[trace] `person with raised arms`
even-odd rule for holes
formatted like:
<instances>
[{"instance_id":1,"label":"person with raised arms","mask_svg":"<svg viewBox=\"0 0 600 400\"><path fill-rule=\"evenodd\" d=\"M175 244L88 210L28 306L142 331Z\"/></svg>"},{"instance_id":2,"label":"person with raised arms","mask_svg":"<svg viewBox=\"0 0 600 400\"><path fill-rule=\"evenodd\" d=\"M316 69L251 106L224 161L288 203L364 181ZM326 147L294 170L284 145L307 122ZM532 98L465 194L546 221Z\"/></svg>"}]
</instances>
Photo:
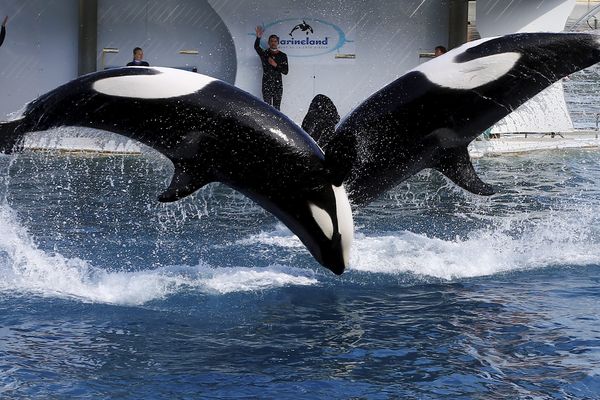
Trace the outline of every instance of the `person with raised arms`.
<instances>
[{"instance_id":1,"label":"person with raised arms","mask_svg":"<svg viewBox=\"0 0 600 400\"><path fill-rule=\"evenodd\" d=\"M5 16L5 17L2 23L0 31L0 47L3 43L6 35L6 24L8 20L8 16Z\"/></svg>"},{"instance_id":2,"label":"person with raised arms","mask_svg":"<svg viewBox=\"0 0 600 400\"><path fill-rule=\"evenodd\" d=\"M265 50L260 47L260 41L264 31L263 26L256 26L256 38L254 47L261 60L263 69L262 86L262 90L263 100L279 111L283 93L283 86L282 75L287 75L289 71L287 55L278 49L279 39L277 35L270 35L268 40L269 48Z\"/></svg>"}]
</instances>

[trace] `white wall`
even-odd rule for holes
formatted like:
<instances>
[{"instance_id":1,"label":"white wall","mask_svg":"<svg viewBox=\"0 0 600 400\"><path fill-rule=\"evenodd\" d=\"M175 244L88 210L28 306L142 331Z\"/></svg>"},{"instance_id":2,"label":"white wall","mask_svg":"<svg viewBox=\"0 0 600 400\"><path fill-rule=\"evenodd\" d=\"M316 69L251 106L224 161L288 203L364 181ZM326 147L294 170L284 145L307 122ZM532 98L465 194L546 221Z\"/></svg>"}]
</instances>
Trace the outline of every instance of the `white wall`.
<instances>
[{"instance_id":1,"label":"white wall","mask_svg":"<svg viewBox=\"0 0 600 400\"><path fill-rule=\"evenodd\" d=\"M552 32L558 32L563 30L569 16L575 5L576 0L546 0L539 2L528 0L506 0L502 1L494 0L478 0L476 4L477 12L477 26L482 37L491 37L516 32L535 32L539 31Z\"/></svg>"},{"instance_id":2,"label":"white wall","mask_svg":"<svg viewBox=\"0 0 600 400\"><path fill-rule=\"evenodd\" d=\"M331 22L343 29L348 39L354 41L347 47L357 55L354 60L334 58L335 53L306 59L290 57L290 72L284 79L284 93L281 110L300 123L313 96L321 92L331 97L343 116L370 95L418 64L420 51L430 52L438 44L446 45L448 38L448 1L396 0L368 1L364 0L308 0L304 1L284 0L248 0L240 2L209 0L215 10L228 26L234 41L238 64L236 85L260 97L261 65L253 47L256 25L263 24L267 25L275 20L288 19L317 18ZM284 39L285 32L279 36ZM346 51L343 47L340 52Z\"/></svg>"},{"instance_id":3,"label":"white wall","mask_svg":"<svg viewBox=\"0 0 600 400\"><path fill-rule=\"evenodd\" d=\"M343 115L376 91L423 61L419 56L419 52L431 52L437 44L447 45L448 35L448 1L396 0L369 1L365 0L249 0L237 1L203 0L98 0L98 68L125 65L131 58L131 50L137 46L143 47L149 64L178 67L197 66L198 71L230 82L260 97L261 64L253 48L255 26L281 19L317 18L341 27L350 43L335 52L355 53L356 59L336 59L334 53L316 57L290 58L290 74L284 78L284 93L282 111L300 123L314 94L323 93L332 98ZM4 94L0 99L0 114L18 109L26 102L77 76L78 0L1 0L0 16L5 13L11 15L6 42L0 49L0 82ZM120 53L102 55L102 48L118 48ZM198 50L198 55L180 55L179 50Z\"/></svg>"},{"instance_id":4,"label":"white wall","mask_svg":"<svg viewBox=\"0 0 600 400\"><path fill-rule=\"evenodd\" d=\"M0 86L2 94L0 98L0 118L4 119L7 114L19 110L27 102L63 83L67 82L77 76L78 26L78 0L1 0L0 5L0 18L9 15L6 39L0 50Z\"/></svg>"},{"instance_id":5,"label":"white wall","mask_svg":"<svg viewBox=\"0 0 600 400\"><path fill-rule=\"evenodd\" d=\"M98 68L102 62L102 47L119 48L119 54L105 54L104 63L110 66L123 65L130 60L132 47L142 46L150 64L180 67L198 66L198 71L232 83L260 97L261 65L253 49L254 29L257 24L268 25L276 20L289 19L289 26L279 25L280 36L284 37L294 24L304 18L320 19L338 26L350 42L336 52L305 58L290 56L290 74L284 78L284 96L281 110L300 123L314 94L323 93L332 98L343 116L370 95L422 61L419 52L429 52L438 44L446 45L448 37L448 1L399 0L243 0L237 1L207 0L98 0ZM0 18L7 13L10 17L6 40L0 51L0 83L3 94L0 98L0 118L19 109L27 102L77 76L78 0L1 0L0 5ZM477 26L483 34L506 33L522 29L556 30L556 23L563 25L574 0L549 0L532 2L528 0L477 0ZM335 59L335 53L353 53L356 59ZM179 50L198 50L198 55L180 55ZM546 107L549 101L543 100L533 113ZM561 113L570 126L565 108ZM548 118L534 122L537 127Z\"/></svg>"},{"instance_id":6,"label":"white wall","mask_svg":"<svg viewBox=\"0 0 600 400\"><path fill-rule=\"evenodd\" d=\"M538 31L553 32L562 31L575 4L575 0L546 0L542 2L533 2L529 0L505 0L500 2L496 0L478 0L476 4L477 10L477 27L482 37L492 37L517 32L534 32ZM498 133L529 132L564 132L573 130L573 124L565 102L562 82L559 81L528 101L494 126L491 132Z\"/></svg>"},{"instance_id":7,"label":"white wall","mask_svg":"<svg viewBox=\"0 0 600 400\"><path fill-rule=\"evenodd\" d=\"M197 68L199 72L233 83L235 78L236 70L235 52L230 34L223 22L208 3L204 0L98 0L98 69L105 67L123 66L133 59L132 49L139 46L144 49L145 58L151 65L160 66ZM102 48L118 48L118 53L107 53L102 56ZM181 55L180 50L198 50L198 55Z\"/></svg>"}]
</instances>

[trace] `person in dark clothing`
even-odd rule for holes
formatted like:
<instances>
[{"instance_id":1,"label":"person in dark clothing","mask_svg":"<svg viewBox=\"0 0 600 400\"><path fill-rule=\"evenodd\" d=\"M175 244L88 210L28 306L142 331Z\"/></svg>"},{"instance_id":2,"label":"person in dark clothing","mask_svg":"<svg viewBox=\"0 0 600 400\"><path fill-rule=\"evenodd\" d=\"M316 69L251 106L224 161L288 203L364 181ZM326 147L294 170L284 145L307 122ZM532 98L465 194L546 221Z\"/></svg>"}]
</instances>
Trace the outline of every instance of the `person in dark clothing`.
<instances>
[{"instance_id":1,"label":"person in dark clothing","mask_svg":"<svg viewBox=\"0 0 600 400\"><path fill-rule=\"evenodd\" d=\"M143 55L144 55L143 51L140 47L136 47L133 51L133 61L129 62L126 66L149 66L149 62L143 61Z\"/></svg>"},{"instance_id":2,"label":"person in dark clothing","mask_svg":"<svg viewBox=\"0 0 600 400\"><path fill-rule=\"evenodd\" d=\"M435 47L434 52L434 56L437 57L441 55L446 53L447 51L446 47L442 46L443 45L439 45Z\"/></svg>"},{"instance_id":3,"label":"person in dark clothing","mask_svg":"<svg viewBox=\"0 0 600 400\"><path fill-rule=\"evenodd\" d=\"M8 20L8 16L5 16L5 17L2 23L0 31L0 47L3 43L5 38L6 32L6 24Z\"/></svg>"},{"instance_id":4,"label":"person in dark clothing","mask_svg":"<svg viewBox=\"0 0 600 400\"><path fill-rule=\"evenodd\" d=\"M262 88L263 100L279 111L283 92L282 74L288 75L288 62L287 55L278 49L279 39L276 35L271 35L268 42L269 46L268 50L263 50L260 46L260 40L265 30L260 26L256 26L256 38L254 47L261 60L263 69Z\"/></svg>"}]
</instances>

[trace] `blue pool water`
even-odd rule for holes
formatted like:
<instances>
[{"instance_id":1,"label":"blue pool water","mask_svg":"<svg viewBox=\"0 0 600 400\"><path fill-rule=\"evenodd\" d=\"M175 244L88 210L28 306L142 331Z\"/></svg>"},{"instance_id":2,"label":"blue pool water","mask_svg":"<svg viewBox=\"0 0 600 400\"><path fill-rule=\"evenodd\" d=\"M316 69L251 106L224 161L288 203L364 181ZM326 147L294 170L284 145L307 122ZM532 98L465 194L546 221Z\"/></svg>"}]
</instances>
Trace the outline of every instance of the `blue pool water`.
<instances>
[{"instance_id":1,"label":"blue pool water","mask_svg":"<svg viewBox=\"0 0 600 400\"><path fill-rule=\"evenodd\" d=\"M435 173L422 173L355 215L357 230L350 269L339 278L317 264L288 229L244 197L215 183L177 204L160 204L154 199L168 183L173 167L154 152L138 156L96 156L35 153L0 157L0 399L47 399L344 398L553 399L600 398L600 151L572 150L482 159L475 162L481 176L501 190L489 199L468 194Z\"/></svg>"}]
</instances>

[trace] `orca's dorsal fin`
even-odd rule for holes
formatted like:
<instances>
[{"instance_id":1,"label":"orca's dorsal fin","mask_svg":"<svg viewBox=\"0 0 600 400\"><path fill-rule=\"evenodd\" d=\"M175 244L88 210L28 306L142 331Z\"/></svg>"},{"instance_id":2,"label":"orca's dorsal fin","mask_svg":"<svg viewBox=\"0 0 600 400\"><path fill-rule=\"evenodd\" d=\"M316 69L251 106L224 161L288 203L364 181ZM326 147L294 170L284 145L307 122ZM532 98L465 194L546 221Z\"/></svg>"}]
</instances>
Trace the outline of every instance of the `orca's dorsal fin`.
<instances>
[{"instance_id":1,"label":"orca's dorsal fin","mask_svg":"<svg viewBox=\"0 0 600 400\"><path fill-rule=\"evenodd\" d=\"M484 182L478 177L470 159L468 151L466 147L448 148L442 149L443 153L434 168L438 170L455 183L462 188L472 193L486 196L494 194L495 192L492 186Z\"/></svg>"},{"instance_id":2,"label":"orca's dorsal fin","mask_svg":"<svg viewBox=\"0 0 600 400\"><path fill-rule=\"evenodd\" d=\"M302 122L302 129L306 132L323 148L331 138L334 132L336 124L340 121L340 116L334 103L330 98L322 94L317 94L312 100L307 113Z\"/></svg>"},{"instance_id":3,"label":"orca's dorsal fin","mask_svg":"<svg viewBox=\"0 0 600 400\"><path fill-rule=\"evenodd\" d=\"M190 173L188 168L183 164L175 164L175 170L170 185L164 192L159 195L158 200L161 202L173 202L183 198L193 193L205 185L214 181L215 180L211 178L206 174L197 173L195 170L194 173Z\"/></svg>"}]
</instances>

